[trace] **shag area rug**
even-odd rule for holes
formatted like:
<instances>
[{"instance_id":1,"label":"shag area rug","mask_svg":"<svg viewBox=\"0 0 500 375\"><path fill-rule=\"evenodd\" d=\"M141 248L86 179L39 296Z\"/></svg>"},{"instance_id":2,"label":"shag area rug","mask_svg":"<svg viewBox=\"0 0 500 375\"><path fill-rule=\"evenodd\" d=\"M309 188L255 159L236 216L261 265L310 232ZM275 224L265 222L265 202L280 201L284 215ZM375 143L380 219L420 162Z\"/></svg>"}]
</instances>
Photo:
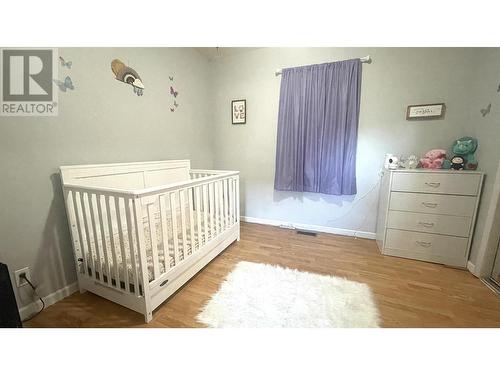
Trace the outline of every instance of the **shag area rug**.
<instances>
[{"instance_id":1,"label":"shag area rug","mask_svg":"<svg viewBox=\"0 0 500 375\"><path fill-rule=\"evenodd\" d=\"M215 293L197 317L198 321L214 328L264 328L282 327L323 328L378 327L380 319L378 310L370 289L366 284L350 281L339 277L320 275L272 265L247 262L240 262L227 277L216 294Z\"/></svg>"}]
</instances>

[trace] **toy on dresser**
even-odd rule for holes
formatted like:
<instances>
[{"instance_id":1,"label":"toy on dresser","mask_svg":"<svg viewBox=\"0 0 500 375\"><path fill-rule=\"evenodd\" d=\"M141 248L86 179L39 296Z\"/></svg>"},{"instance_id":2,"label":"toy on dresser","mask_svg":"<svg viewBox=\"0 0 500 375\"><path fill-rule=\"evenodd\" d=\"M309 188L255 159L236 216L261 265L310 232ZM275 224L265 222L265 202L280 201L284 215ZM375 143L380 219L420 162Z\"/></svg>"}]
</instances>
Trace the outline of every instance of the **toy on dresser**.
<instances>
[{"instance_id":1,"label":"toy on dresser","mask_svg":"<svg viewBox=\"0 0 500 375\"><path fill-rule=\"evenodd\" d=\"M463 170L465 166L465 161L463 157L459 156L455 156L449 161L451 162L450 167L450 169L459 170Z\"/></svg>"},{"instance_id":2,"label":"toy on dresser","mask_svg":"<svg viewBox=\"0 0 500 375\"><path fill-rule=\"evenodd\" d=\"M446 151L442 149L434 149L432 150L431 150L426 153L424 158L420 159L420 164L421 168L434 169L441 169L445 160L446 160Z\"/></svg>"},{"instance_id":3,"label":"toy on dresser","mask_svg":"<svg viewBox=\"0 0 500 375\"><path fill-rule=\"evenodd\" d=\"M477 139L470 137L462 137L454 142L452 148L454 155L450 160L446 160L443 165L443 168L447 169L464 170L462 169L471 170L477 170L478 164L474 154L477 149L478 143Z\"/></svg>"}]
</instances>

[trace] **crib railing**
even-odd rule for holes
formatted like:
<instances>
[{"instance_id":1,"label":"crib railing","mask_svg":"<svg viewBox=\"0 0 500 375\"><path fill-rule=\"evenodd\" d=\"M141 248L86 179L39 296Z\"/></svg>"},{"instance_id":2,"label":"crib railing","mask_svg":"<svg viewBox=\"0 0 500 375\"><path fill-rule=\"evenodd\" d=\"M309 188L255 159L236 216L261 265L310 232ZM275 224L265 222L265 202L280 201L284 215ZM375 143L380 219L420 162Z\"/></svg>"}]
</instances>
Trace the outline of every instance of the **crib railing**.
<instances>
[{"instance_id":1,"label":"crib railing","mask_svg":"<svg viewBox=\"0 0 500 375\"><path fill-rule=\"evenodd\" d=\"M237 172L228 172L197 170L190 170L191 180L181 183L131 191L126 190L81 186L69 184L64 186L65 196L78 272L95 282L120 291L141 296L148 292L148 284L163 276L193 255L209 242L239 222L239 177Z\"/></svg>"}]
</instances>

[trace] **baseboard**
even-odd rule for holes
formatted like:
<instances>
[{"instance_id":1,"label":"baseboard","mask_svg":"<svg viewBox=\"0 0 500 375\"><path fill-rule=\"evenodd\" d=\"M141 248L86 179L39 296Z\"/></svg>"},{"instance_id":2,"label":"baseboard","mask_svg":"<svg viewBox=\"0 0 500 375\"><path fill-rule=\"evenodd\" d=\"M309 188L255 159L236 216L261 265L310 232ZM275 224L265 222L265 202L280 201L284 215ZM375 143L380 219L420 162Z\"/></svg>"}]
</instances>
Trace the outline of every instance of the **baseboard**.
<instances>
[{"instance_id":1,"label":"baseboard","mask_svg":"<svg viewBox=\"0 0 500 375\"><path fill-rule=\"evenodd\" d=\"M45 296L41 296L45 304L45 307L52 305L79 290L78 283L76 282ZM38 312L41 307L41 304L38 300L19 309L21 320L25 320L37 312Z\"/></svg>"},{"instance_id":2,"label":"baseboard","mask_svg":"<svg viewBox=\"0 0 500 375\"><path fill-rule=\"evenodd\" d=\"M471 273L477 277L477 276L475 272L475 268L476 268L475 264L470 261L468 261L467 264L467 268Z\"/></svg>"},{"instance_id":3,"label":"baseboard","mask_svg":"<svg viewBox=\"0 0 500 375\"><path fill-rule=\"evenodd\" d=\"M279 226L291 229L295 229L312 231L346 236L357 237L369 239L376 239L376 234L372 232L361 231L339 228L330 227L306 224L286 222L278 220L258 218L246 216L241 216L241 221L245 222L262 224L267 225L275 226Z\"/></svg>"}]
</instances>

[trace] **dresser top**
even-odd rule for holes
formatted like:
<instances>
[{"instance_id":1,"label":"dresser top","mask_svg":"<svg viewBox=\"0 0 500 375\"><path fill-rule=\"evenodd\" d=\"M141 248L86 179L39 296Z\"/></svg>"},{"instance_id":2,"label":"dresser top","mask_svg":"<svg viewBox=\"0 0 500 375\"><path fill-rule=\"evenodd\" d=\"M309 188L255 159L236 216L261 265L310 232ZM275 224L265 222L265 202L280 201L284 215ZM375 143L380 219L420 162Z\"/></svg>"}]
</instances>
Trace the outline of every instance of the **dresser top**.
<instances>
[{"instance_id":1,"label":"dresser top","mask_svg":"<svg viewBox=\"0 0 500 375\"><path fill-rule=\"evenodd\" d=\"M384 169L384 171L388 171L394 173L402 173L400 172L409 173L427 173L448 174L475 174L482 175L483 173L482 171L474 170L464 170L442 169L431 169L423 168L411 169L400 168L396 169Z\"/></svg>"}]
</instances>

